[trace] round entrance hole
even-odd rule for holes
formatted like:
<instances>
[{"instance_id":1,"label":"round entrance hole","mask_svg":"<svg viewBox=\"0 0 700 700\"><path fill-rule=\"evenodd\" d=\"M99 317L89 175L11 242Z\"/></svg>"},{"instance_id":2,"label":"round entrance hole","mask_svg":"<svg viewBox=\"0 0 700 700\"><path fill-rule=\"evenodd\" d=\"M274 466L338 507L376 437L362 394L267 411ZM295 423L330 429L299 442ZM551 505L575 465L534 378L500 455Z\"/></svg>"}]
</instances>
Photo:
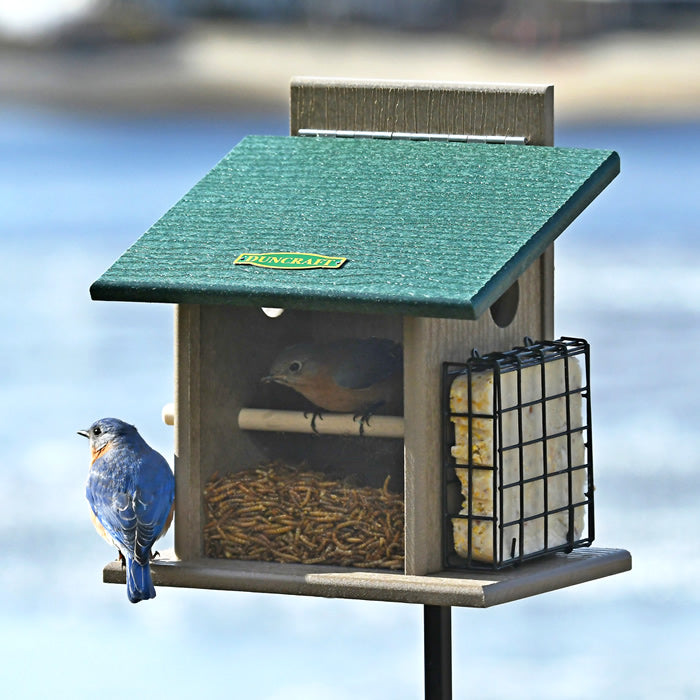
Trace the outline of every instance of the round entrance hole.
<instances>
[{"instance_id":1,"label":"round entrance hole","mask_svg":"<svg viewBox=\"0 0 700 700\"><path fill-rule=\"evenodd\" d=\"M504 328L510 325L516 315L519 303L519 284L517 279L511 286L490 308L491 317L498 327Z\"/></svg>"}]
</instances>

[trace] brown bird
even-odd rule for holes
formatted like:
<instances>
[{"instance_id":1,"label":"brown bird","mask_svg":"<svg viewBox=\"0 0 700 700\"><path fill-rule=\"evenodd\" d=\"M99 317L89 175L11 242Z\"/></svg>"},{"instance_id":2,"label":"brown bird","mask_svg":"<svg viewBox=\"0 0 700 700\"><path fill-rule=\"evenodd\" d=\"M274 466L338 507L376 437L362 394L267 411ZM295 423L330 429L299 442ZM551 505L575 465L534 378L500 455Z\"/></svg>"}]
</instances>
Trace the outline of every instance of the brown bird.
<instances>
[{"instance_id":1,"label":"brown bird","mask_svg":"<svg viewBox=\"0 0 700 700\"><path fill-rule=\"evenodd\" d=\"M273 362L269 374L262 379L266 382L274 382L290 387L313 403L316 408L312 422L315 431L315 418L325 411L353 413L360 421L360 433L372 414L382 409L400 408L402 397L403 358L401 345L389 339L371 337L365 339L351 338L323 343L302 343L285 348Z\"/></svg>"}]
</instances>

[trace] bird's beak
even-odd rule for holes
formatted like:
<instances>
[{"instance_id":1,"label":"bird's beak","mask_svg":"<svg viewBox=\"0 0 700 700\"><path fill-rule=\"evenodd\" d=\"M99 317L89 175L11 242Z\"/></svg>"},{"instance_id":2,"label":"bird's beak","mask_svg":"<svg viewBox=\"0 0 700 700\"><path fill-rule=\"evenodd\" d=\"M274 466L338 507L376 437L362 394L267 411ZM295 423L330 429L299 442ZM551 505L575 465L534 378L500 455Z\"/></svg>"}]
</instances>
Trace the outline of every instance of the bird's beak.
<instances>
[{"instance_id":1,"label":"bird's beak","mask_svg":"<svg viewBox=\"0 0 700 700\"><path fill-rule=\"evenodd\" d=\"M288 387L289 383L285 375L277 374L275 375L268 375L261 378L261 383L277 383Z\"/></svg>"},{"instance_id":2,"label":"bird's beak","mask_svg":"<svg viewBox=\"0 0 700 700\"><path fill-rule=\"evenodd\" d=\"M87 430L80 430L76 432L78 433L77 434L87 438L89 438L89 434Z\"/></svg>"}]
</instances>

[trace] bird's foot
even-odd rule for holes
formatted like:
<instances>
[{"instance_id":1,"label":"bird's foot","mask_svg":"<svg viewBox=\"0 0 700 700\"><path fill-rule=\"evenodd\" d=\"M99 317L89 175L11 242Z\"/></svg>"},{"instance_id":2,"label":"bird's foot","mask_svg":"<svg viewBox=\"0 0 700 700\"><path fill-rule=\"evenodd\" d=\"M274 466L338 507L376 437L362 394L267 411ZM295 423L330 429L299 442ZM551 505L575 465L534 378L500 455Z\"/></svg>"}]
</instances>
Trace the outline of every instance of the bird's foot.
<instances>
[{"instance_id":1,"label":"bird's foot","mask_svg":"<svg viewBox=\"0 0 700 700\"><path fill-rule=\"evenodd\" d=\"M370 417L373 415L371 411L369 411L363 414L357 414L353 416L353 421L359 421L359 434L360 436L364 435L364 425L370 426Z\"/></svg>"},{"instance_id":2,"label":"bird's foot","mask_svg":"<svg viewBox=\"0 0 700 700\"><path fill-rule=\"evenodd\" d=\"M120 550L118 550L118 557L117 562L118 560L121 564L122 569L126 568L126 560L124 556Z\"/></svg>"},{"instance_id":3,"label":"bird's foot","mask_svg":"<svg viewBox=\"0 0 700 700\"><path fill-rule=\"evenodd\" d=\"M150 557L149 557L151 561L155 559L160 557L160 553L159 551L155 551L150 554Z\"/></svg>"},{"instance_id":4,"label":"bird's foot","mask_svg":"<svg viewBox=\"0 0 700 700\"><path fill-rule=\"evenodd\" d=\"M316 420L318 419L323 420L323 416L321 411L317 410L311 411L304 411L304 417L307 419L310 413L312 417L311 420L311 426L312 430L315 434L319 434L319 433L316 427Z\"/></svg>"},{"instance_id":5,"label":"bird's foot","mask_svg":"<svg viewBox=\"0 0 700 700\"><path fill-rule=\"evenodd\" d=\"M370 426L370 419L379 408L383 407L385 401L380 401L371 405L362 413L358 413L353 416L354 421L359 421L360 424L359 431L360 436L364 435L364 425Z\"/></svg>"}]
</instances>

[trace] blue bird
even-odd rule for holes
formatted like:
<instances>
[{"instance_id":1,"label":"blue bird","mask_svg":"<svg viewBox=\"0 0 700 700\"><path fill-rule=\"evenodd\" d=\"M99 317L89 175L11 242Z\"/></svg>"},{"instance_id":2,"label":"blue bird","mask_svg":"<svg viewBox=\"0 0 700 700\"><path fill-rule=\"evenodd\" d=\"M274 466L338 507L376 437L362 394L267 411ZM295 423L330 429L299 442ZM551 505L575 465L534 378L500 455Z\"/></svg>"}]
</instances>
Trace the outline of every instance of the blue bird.
<instances>
[{"instance_id":1,"label":"blue bird","mask_svg":"<svg viewBox=\"0 0 700 700\"><path fill-rule=\"evenodd\" d=\"M126 567L127 596L133 604L156 596L151 577L150 566L152 545L168 530L173 517L175 484L174 476L165 459L145 442L134 426L114 418L103 418L77 433L90 439L91 462L85 494L92 510L92 519L98 533L110 544L116 546Z\"/></svg>"},{"instance_id":2,"label":"blue bird","mask_svg":"<svg viewBox=\"0 0 700 700\"><path fill-rule=\"evenodd\" d=\"M315 418L324 410L334 412L351 412L360 418L360 432L363 433L363 424L369 424L369 417L379 410L401 410L403 386L403 354L401 345L389 339L372 337L363 339L350 338L324 343L302 343L285 348L273 362L268 375L262 378L266 382L275 382L291 388L313 403L316 408L312 425L315 430Z\"/></svg>"}]
</instances>

